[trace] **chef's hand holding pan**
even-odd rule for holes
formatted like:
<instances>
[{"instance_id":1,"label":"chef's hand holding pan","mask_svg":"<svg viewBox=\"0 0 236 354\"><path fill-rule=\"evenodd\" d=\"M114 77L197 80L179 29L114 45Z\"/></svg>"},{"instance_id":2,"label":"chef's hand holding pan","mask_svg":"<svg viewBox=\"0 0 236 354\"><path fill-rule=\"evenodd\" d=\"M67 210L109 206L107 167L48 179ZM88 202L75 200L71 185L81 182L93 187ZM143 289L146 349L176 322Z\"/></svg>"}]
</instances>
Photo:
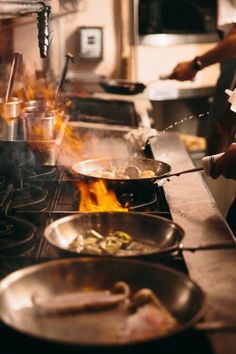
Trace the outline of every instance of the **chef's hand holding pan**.
<instances>
[{"instance_id":1,"label":"chef's hand holding pan","mask_svg":"<svg viewBox=\"0 0 236 354\"><path fill-rule=\"evenodd\" d=\"M194 65L194 63L191 59L191 61L186 61L178 63L169 76L168 79L172 79L180 81L191 80L193 80L195 77L197 73L197 71Z\"/></svg>"},{"instance_id":2,"label":"chef's hand holding pan","mask_svg":"<svg viewBox=\"0 0 236 354\"><path fill-rule=\"evenodd\" d=\"M222 175L223 176L230 179L235 179L236 181L236 143L232 143L229 147L215 162L214 166L211 170L211 174L210 172L211 177L215 179Z\"/></svg>"}]
</instances>

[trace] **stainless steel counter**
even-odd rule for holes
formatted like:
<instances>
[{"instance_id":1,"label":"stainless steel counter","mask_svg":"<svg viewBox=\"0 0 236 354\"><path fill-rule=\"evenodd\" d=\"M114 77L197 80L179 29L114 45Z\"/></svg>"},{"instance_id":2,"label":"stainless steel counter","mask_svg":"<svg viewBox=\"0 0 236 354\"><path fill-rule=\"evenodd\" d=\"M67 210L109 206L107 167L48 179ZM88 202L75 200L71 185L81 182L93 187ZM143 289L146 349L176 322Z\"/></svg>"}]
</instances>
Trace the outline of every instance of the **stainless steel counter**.
<instances>
[{"instance_id":1,"label":"stainless steel counter","mask_svg":"<svg viewBox=\"0 0 236 354\"><path fill-rule=\"evenodd\" d=\"M164 186L168 202L173 216L173 220L183 227L186 234L184 242L185 246L197 246L217 242L225 241L234 239L234 236L228 227L200 173L193 173L177 177L173 177L170 182L166 182ZM195 280L202 288L206 295L206 307L205 320L208 321L227 319L236 319L236 250L222 250L198 251L194 253L185 251L184 256L191 278ZM153 142L151 146L155 158L169 163L172 167L172 171L175 172L193 167L193 164L184 146L176 133L166 133L159 137L157 141ZM236 353L236 335L235 331L231 333L226 331L218 333L209 333L209 338L215 354L231 354Z\"/></svg>"},{"instance_id":2,"label":"stainless steel counter","mask_svg":"<svg viewBox=\"0 0 236 354\"><path fill-rule=\"evenodd\" d=\"M193 98L207 98L214 95L215 89L215 87L211 86L202 87L198 87L180 88L176 87L160 86L160 84L156 84L158 85L153 85L147 88L146 96L147 94L147 96L150 101L160 101L177 100L181 100Z\"/></svg>"}]
</instances>

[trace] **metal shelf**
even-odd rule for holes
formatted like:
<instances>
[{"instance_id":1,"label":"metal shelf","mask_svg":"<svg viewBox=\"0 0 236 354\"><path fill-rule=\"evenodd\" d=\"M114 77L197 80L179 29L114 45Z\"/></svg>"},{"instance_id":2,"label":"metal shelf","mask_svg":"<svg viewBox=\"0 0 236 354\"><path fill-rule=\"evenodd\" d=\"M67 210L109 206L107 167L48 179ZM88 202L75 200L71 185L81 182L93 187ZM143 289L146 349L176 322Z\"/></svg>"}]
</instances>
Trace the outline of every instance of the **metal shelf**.
<instances>
[{"instance_id":1,"label":"metal shelf","mask_svg":"<svg viewBox=\"0 0 236 354\"><path fill-rule=\"evenodd\" d=\"M21 2L23 1L1 1L0 4L0 19L7 19L26 15L30 14L37 13L43 10L45 6L43 2L35 2L31 1L31 2L27 1Z\"/></svg>"},{"instance_id":2,"label":"metal shelf","mask_svg":"<svg viewBox=\"0 0 236 354\"><path fill-rule=\"evenodd\" d=\"M48 55L49 39L50 34L49 29L49 18L51 11L51 7L46 5L43 1L30 1L32 2L26 1L0 1L0 19L8 19L26 15L33 14L37 14L38 39L38 44L41 58L45 58Z\"/></svg>"}]
</instances>

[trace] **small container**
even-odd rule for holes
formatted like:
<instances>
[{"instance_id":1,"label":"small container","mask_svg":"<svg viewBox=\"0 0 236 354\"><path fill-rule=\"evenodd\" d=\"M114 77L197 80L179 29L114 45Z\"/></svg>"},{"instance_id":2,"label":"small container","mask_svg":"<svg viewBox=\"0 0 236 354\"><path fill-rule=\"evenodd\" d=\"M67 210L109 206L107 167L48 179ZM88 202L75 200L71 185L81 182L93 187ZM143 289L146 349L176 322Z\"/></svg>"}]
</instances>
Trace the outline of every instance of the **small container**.
<instances>
[{"instance_id":1,"label":"small container","mask_svg":"<svg viewBox=\"0 0 236 354\"><path fill-rule=\"evenodd\" d=\"M44 141L51 140L55 138L55 115L51 113L46 113L34 112L28 113L30 112L26 112L21 115L21 119L23 131L23 139L27 141Z\"/></svg>"},{"instance_id":2,"label":"small container","mask_svg":"<svg viewBox=\"0 0 236 354\"><path fill-rule=\"evenodd\" d=\"M24 112L28 113L35 112L42 112L40 113L47 111L49 108L48 103L44 100L29 100L24 103Z\"/></svg>"},{"instance_id":3,"label":"small container","mask_svg":"<svg viewBox=\"0 0 236 354\"><path fill-rule=\"evenodd\" d=\"M0 140L7 140L9 141L16 140L18 136L19 120L21 114L22 100L22 99L14 97L11 97L9 101L5 102L4 98L0 98Z\"/></svg>"}]
</instances>

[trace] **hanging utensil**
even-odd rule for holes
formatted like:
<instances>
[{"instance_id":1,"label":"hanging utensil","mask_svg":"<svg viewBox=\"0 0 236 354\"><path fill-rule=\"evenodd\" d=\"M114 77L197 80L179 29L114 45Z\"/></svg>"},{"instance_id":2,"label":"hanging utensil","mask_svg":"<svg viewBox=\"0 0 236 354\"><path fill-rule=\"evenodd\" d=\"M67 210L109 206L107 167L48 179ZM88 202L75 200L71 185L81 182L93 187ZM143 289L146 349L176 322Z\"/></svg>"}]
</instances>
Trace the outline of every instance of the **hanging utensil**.
<instances>
[{"instance_id":1,"label":"hanging utensil","mask_svg":"<svg viewBox=\"0 0 236 354\"><path fill-rule=\"evenodd\" d=\"M23 75L24 75L24 69L23 58L22 54L19 55L18 72L20 76L21 82L23 89L26 100L29 101L29 98L25 83Z\"/></svg>"},{"instance_id":2,"label":"hanging utensil","mask_svg":"<svg viewBox=\"0 0 236 354\"><path fill-rule=\"evenodd\" d=\"M56 91L55 100L55 107L57 107L58 102L61 91L64 84L68 68L69 62L70 60L73 64L75 62L74 60L74 56L72 54L68 53L67 53L65 57L65 62L63 68L61 72L59 83Z\"/></svg>"},{"instance_id":3,"label":"hanging utensil","mask_svg":"<svg viewBox=\"0 0 236 354\"><path fill-rule=\"evenodd\" d=\"M5 99L6 104L7 103L12 95L13 88L15 80L17 70L18 70L19 61L20 61L21 54L16 52L14 55L12 63L10 75L7 88Z\"/></svg>"},{"instance_id":4,"label":"hanging utensil","mask_svg":"<svg viewBox=\"0 0 236 354\"><path fill-rule=\"evenodd\" d=\"M40 53L40 57L42 58L46 58L48 54L48 49L50 44L49 41L50 34L49 29L49 19L51 12L51 7L46 5L42 2L40 2L40 3L42 7L38 12L37 10L37 17L38 37L38 45Z\"/></svg>"}]
</instances>

